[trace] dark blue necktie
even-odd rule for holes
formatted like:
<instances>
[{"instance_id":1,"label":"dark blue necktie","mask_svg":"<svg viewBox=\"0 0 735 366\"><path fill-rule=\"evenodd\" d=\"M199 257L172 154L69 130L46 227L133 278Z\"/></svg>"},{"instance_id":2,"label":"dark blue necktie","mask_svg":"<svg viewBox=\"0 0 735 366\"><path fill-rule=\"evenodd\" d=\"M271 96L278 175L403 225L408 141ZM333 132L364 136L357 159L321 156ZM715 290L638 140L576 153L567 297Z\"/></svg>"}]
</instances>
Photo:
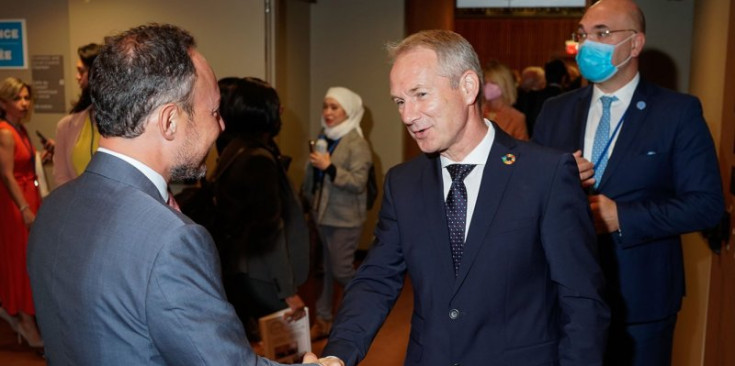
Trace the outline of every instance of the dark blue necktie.
<instances>
[{"instance_id":1,"label":"dark blue necktie","mask_svg":"<svg viewBox=\"0 0 735 366\"><path fill-rule=\"evenodd\" d=\"M472 171L475 165L465 164L451 164L446 167L451 177L452 181L448 195L445 203L451 249L455 272L455 276L457 276L462 255L465 238L465 233L467 210L467 191L464 182L465 177Z\"/></svg>"},{"instance_id":2,"label":"dark blue necktie","mask_svg":"<svg viewBox=\"0 0 735 366\"><path fill-rule=\"evenodd\" d=\"M610 109L612 102L616 101L618 97L612 96L602 96L600 99L602 103L602 115L595 134L592 152L592 161L595 165L594 179L595 178L594 188L598 187L607 164L609 153L609 146L606 152L605 149L608 146L610 138L610 127L611 113Z\"/></svg>"}]
</instances>

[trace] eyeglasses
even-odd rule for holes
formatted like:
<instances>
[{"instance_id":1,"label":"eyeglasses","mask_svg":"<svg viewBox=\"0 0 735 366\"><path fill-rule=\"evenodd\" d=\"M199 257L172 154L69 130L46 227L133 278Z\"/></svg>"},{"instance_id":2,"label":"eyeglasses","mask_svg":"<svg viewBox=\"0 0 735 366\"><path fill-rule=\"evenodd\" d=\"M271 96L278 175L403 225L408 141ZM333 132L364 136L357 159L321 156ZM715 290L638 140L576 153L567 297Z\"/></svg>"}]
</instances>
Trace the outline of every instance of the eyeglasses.
<instances>
[{"instance_id":1,"label":"eyeglasses","mask_svg":"<svg viewBox=\"0 0 735 366\"><path fill-rule=\"evenodd\" d=\"M624 32L632 32L636 34L639 33L633 29L609 30L611 29L601 29L586 33L582 31L573 32L574 40L581 43L588 39L590 39L594 41L598 41L608 39L613 33Z\"/></svg>"}]
</instances>

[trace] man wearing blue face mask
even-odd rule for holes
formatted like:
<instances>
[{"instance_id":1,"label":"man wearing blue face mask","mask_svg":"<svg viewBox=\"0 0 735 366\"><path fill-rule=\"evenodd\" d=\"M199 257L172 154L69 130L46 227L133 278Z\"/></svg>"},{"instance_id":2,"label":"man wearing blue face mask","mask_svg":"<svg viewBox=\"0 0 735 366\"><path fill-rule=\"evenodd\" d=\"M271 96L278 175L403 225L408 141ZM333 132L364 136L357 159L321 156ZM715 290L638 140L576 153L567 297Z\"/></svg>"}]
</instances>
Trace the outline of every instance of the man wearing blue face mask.
<instances>
[{"instance_id":1,"label":"man wearing blue face mask","mask_svg":"<svg viewBox=\"0 0 735 366\"><path fill-rule=\"evenodd\" d=\"M602 0L589 8L579 23L577 34L581 43L577 59L581 74L594 84L547 101L539 114L533 136L535 142L573 153L577 161L582 187L588 190L590 206L595 220L601 259L607 282L607 300L612 310L612 320L605 359L606 365L670 365L674 328L684 292L683 258L679 235L715 226L721 217L724 206L716 152L698 98L658 87L641 79L638 70L638 57L645 43L645 19L637 5L631 0Z\"/></svg>"}]
</instances>

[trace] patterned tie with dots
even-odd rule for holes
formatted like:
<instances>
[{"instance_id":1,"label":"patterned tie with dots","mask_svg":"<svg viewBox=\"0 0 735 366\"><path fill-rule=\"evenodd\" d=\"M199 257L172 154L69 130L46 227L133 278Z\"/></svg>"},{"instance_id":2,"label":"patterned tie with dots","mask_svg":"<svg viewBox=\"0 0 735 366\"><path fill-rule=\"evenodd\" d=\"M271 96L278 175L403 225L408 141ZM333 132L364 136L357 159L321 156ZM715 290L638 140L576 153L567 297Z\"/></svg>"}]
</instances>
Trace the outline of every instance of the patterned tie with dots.
<instances>
[{"instance_id":1,"label":"patterned tie with dots","mask_svg":"<svg viewBox=\"0 0 735 366\"><path fill-rule=\"evenodd\" d=\"M612 102L616 101L618 98L614 96L602 96L600 99L603 108L601 118L595 134L592 152L592 163L598 164L593 168L595 169L594 176L595 179L594 188L598 188L605 169L608 162L609 150L603 152L610 138L610 125L611 113L610 109Z\"/></svg>"},{"instance_id":2,"label":"patterned tie with dots","mask_svg":"<svg viewBox=\"0 0 735 366\"><path fill-rule=\"evenodd\" d=\"M452 182L445 204L451 249L455 272L457 277L464 246L467 209L467 191L464 182L465 177L472 171L475 165L465 164L451 164L446 167L451 176Z\"/></svg>"}]
</instances>

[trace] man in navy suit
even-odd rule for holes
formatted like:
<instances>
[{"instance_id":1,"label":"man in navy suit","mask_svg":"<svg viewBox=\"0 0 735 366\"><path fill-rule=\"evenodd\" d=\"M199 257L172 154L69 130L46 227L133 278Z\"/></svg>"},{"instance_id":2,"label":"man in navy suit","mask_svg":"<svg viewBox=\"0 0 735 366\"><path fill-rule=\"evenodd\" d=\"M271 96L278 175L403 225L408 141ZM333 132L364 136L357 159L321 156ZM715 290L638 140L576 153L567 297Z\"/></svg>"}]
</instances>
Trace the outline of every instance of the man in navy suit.
<instances>
[{"instance_id":1,"label":"man in navy suit","mask_svg":"<svg viewBox=\"0 0 735 366\"><path fill-rule=\"evenodd\" d=\"M641 79L638 72L638 57L645 43L645 22L643 14L633 1L625 0L603 0L588 9L579 24L578 34L581 44L577 59L582 75L594 84L547 101L538 117L533 140L541 144L574 153L578 161L582 184L590 192L589 201L596 225L601 260L607 283L606 299L611 306L612 317L606 365L670 365L674 327L684 291L683 261L680 234L715 226L721 217L724 206L716 153L698 100L694 97L663 89Z\"/></svg>"},{"instance_id":2,"label":"man in navy suit","mask_svg":"<svg viewBox=\"0 0 735 366\"><path fill-rule=\"evenodd\" d=\"M577 167L572 156L513 139L494 124L481 117L483 74L477 55L470 44L458 34L448 31L425 31L413 35L391 48L394 63L390 75L391 94L403 122L425 155L391 169L386 176L383 199L373 247L349 286L323 354L336 356L353 366L365 356L372 340L400 294L407 273L414 288L414 307L405 365L600 365L610 313L602 298L603 278L594 244L594 229L584 195L579 187ZM469 172L463 181L460 174Z\"/></svg>"},{"instance_id":3,"label":"man in navy suit","mask_svg":"<svg viewBox=\"0 0 735 366\"><path fill-rule=\"evenodd\" d=\"M53 192L44 203L33 226L29 243L28 265L40 329L44 336L49 365L280 365L257 356L250 347L240 321L224 295L217 252L208 231L168 205L167 182L172 179L199 178L204 174L204 159L223 126L218 112L220 95L215 75L187 32L171 25L148 25L135 28L108 39L91 71L90 84L96 122L102 137L99 149L82 175ZM314 354L306 354L305 361L316 362ZM324 360L322 365L337 365L335 361Z\"/></svg>"}]
</instances>

